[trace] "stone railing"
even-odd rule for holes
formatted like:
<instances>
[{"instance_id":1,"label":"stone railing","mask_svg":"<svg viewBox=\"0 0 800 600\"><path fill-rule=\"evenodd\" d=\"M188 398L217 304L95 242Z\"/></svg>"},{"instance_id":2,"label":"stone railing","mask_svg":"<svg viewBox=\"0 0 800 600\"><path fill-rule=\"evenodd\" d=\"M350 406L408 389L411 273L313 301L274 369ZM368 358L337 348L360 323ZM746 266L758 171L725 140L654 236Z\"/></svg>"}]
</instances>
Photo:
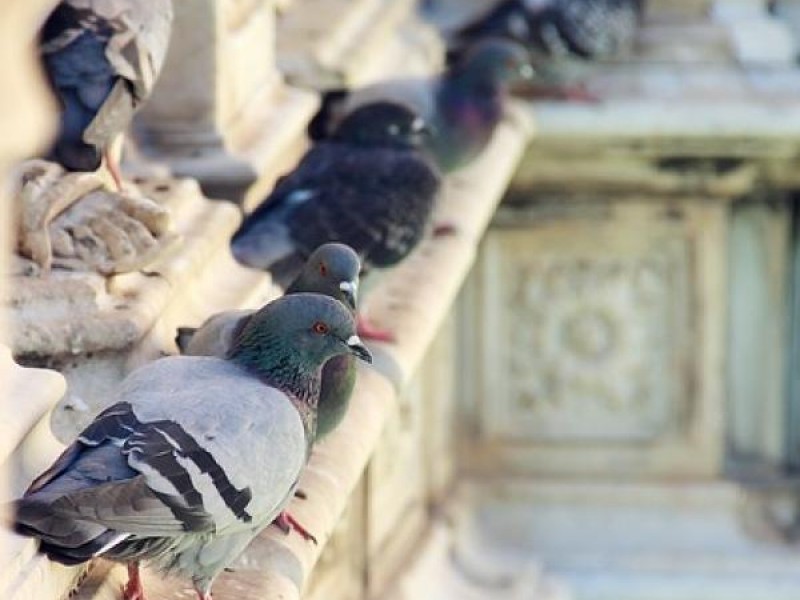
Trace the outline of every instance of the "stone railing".
<instances>
[{"instance_id":1,"label":"stone railing","mask_svg":"<svg viewBox=\"0 0 800 600\"><path fill-rule=\"evenodd\" d=\"M753 481L752 464L773 466L783 461L786 351L782 335L791 258L789 193L799 185L800 110L792 95L799 86L786 27L766 14L759 2L651 1L636 61L603 66L589 84L604 101L596 105L539 104L512 110L484 157L448 182L440 219L456 225L456 235L426 241L414 257L382 279L367 299L370 316L397 331L397 344L375 346L376 365L361 369L351 411L339 429L317 448L300 484L309 498L292 502L291 511L317 536L319 546L268 528L215 586L215 598L351 600L384 597L567 599L572 597L649 599L654 588L680 599L700 597L795 599L800 558L780 544L768 501L738 480ZM241 220L239 209L203 196L234 198L248 211L305 146L303 128L318 102L315 89L434 69L442 49L405 0L320 0L213 2L188 0L178 11L179 31L157 94L136 125L142 174L150 161L198 181L143 177L141 185L171 210L182 245L142 272L110 278L61 276L14 286L10 296L18 308L37 298L36 311L16 310L15 353L27 365L56 367L64 374L12 367L7 353L0 355L8 429L3 455L15 494L107 400L109 393L131 368L173 350L174 331L222 309L258 306L277 293L268 277L235 264L226 243ZM36 555L34 543L6 533L1 588L12 598L61 598L80 581L76 599L118 598L122 569L98 560L89 571L59 568ZM164 581L148 571L144 581L151 600L190 597L186 582ZM31 127L0 160L13 160L48 132ZM33 3L11 3L20 24ZM464 7L462 0L439 0L438 5ZM11 77L29 73L15 65Z\"/></svg>"}]
</instances>

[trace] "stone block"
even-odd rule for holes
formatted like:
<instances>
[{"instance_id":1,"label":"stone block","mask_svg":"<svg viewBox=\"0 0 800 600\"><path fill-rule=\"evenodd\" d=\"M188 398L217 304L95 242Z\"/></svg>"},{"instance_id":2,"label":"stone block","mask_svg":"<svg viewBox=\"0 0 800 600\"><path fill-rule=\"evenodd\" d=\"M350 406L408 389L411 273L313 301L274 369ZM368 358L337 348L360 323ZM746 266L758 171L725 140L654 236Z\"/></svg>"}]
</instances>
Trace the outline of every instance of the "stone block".
<instances>
[{"instance_id":1,"label":"stone block","mask_svg":"<svg viewBox=\"0 0 800 600\"><path fill-rule=\"evenodd\" d=\"M492 229L487 237L475 282L481 287L477 311L467 319L482 326L476 355L477 373L464 384L477 401L475 429L478 437L470 457L461 452L463 468L495 473L497 469L530 474L653 476L672 474L714 476L720 472L723 447L721 426L724 383L721 368L724 361L726 204L699 200L664 203L610 201L598 206L560 206L550 213L545 202L533 202L537 209L526 220L521 211L508 218L515 226Z\"/></svg>"},{"instance_id":2,"label":"stone block","mask_svg":"<svg viewBox=\"0 0 800 600\"><path fill-rule=\"evenodd\" d=\"M379 78L426 74L441 63L441 44L432 30L414 18L415 1L410 0L301 0L292 5L280 18L278 30L278 58L280 67L291 83L319 90L334 88L359 86Z\"/></svg>"}]
</instances>

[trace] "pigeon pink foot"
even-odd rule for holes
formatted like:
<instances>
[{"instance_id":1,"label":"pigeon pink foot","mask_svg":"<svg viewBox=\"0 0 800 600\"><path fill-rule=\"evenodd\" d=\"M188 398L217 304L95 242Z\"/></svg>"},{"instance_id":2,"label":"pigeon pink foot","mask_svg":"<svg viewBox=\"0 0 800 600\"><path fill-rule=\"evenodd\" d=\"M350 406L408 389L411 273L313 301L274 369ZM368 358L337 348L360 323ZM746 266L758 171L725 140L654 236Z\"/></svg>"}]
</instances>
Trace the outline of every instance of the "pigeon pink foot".
<instances>
[{"instance_id":1,"label":"pigeon pink foot","mask_svg":"<svg viewBox=\"0 0 800 600\"><path fill-rule=\"evenodd\" d=\"M275 519L273 522L284 534L288 535L293 530L299 534L304 540L313 542L317 546L317 541L314 535L312 534L304 527L287 511L282 511Z\"/></svg>"},{"instance_id":2,"label":"pigeon pink foot","mask_svg":"<svg viewBox=\"0 0 800 600\"><path fill-rule=\"evenodd\" d=\"M126 585L122 587L122 596L123 600L146 600L139 571L139 562L128 563L127 569L128 571L128 581Z\"/></svg>"},{"instance_id":3,"label":"pigeon pink foot","mask_svg":"<svg viewBox=\"0 0 800 600\"><path fill-rule=\"evenodd\" d=\"M435 225L433 229L433 237L446 237L451 236L457 234L458 230L457 226L453 223L447 222L443 222Z\"/></svg>"},{"instance_id":4,"label":"pigeon pink foot","mask_svg":"<svg viewBox=\"0 0 800 600\"><path fill-rule=\"evenodd\" d=\"M357 332L360 337L371 340L383 342L392 343L396 341L396 338L393 332L387 330L383 330L368 321L365 317L358 315L357 318Z\"/></svg>"},{"instance_id":5,"label":"pigeon pink foot","mask_svg":"<svg viewBox=\"0 0 800 600\"><path fill-rule=\"evenodd\" d=\"M198 600L213 600L212 595L210 592L204 592L200 590L196 589L195 590L197 594Z\"/></svg>"},{"instance_id":6,"label":"pigeon pink foot","mask_svg":"<svg viewBox=\"0 0 800 600\"><path fill-rule=\"evenodd\" d=\"M106 166L116 186L118 192L122 192L124 190L121 172L119 165L112 156L110 151L106 151L104 155Z\"/></svg>"}]
</instances>

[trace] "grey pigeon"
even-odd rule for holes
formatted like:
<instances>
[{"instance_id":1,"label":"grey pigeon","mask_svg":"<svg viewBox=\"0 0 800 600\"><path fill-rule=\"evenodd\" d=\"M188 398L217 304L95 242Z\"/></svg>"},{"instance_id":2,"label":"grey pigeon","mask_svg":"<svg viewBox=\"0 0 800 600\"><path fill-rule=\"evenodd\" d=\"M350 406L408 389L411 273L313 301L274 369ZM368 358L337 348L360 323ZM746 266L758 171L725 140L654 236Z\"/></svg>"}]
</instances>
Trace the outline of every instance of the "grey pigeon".
<instances>
[{"instance_id":1,"label":"grey pigeon","mask_svg":"<svg viewBox=\"0 0 800 600\"><path fill-rule=\"evenodd\" d=\"M100 556L128 564L130 578L123 595L128 600L144 598L137 564L146 560L165 573L174 573L191 578L200 600L210 600L213 578L241 553L252 538L279 515L292 494L312 444L322 364L334 355L351 354L368 361L371 356L355 334L355 324L348 310L337 300L317 294L294 294L274 301L255 314L237 336L226 358L169 356L136 370L122 382L114 404L99 415L14 505L16 531L40 539L40 551L63 564L75 564Z\"/></svg>"},{"instance_id":2,"label":"grey pigeon","mask_svg":"<svg viewBox=\"0 0 800 600\"><path fill-rule=\"evenodd\" d=\"M117 186L121 187L119 168L108 152L111 142L127 128L135 112L149 97L166 56L173 15L171 0L62 0L46 20L40 35L40 52L47 77L61 107L60 131L48 157L71 171L94 171L100 166L103 155Z\"/></svg>"},{"instance_id":3,"label":"grey pigeon","mask_svg":"<svg viewBox=\"0 0 800 600\"><path fill-rule=\"evenodd\" d=\"M284 289L299 273L307 257L319 246L328 242L339 242L349 246L360 256L364 270L395 265L409 254L425 235L442 179L433 162L419 149L426 132L424 122L406 107L394 103L380 102L359 108L344 119L331 139L317 143L304 156L295 170L279 180L273 192L243 223L232 239L231 246L234 255L240 263L269 272Z\"/></svg>"},{"instance_id":4,"label":"grey pigeon","mask_svg":"<svg viewBox=\"0 0 800 600\"><path fill-rule=\"evenodd\" d=\"M576 69L576 63L597 60L605 60L628 53L632 48L642 9L642 0L504 0L462 27L452 35L450 54L451 59L472 45L488 38L499 38L513 40L521 44L530 52L539 77L534 83L544 93L549 82L554 92L560 84L564 97L578 96L575 88L567 87Z\"/></svg>"},{"instance_id":5,"label":"grey pigeon","mask_svg":"<svg viewBox=\"0 0 800 600\"><path fill-rule=\"evenodd\" d=\"M322 245L310 256L302 272L286 291L286 294L311 292L330 296L342 302L351 312L355 313L359 280L360 262L354 251L344 244L331 243ZM346 354L330 358L323 367L316 429L315 442L319 441L336 428L346 414L356 379L356 365L353 356ZM183 355L225 357L239 331L256 312L255 310L232 310L213 315L198 328L179 328L176 342Z\"/></svg>"},{"instance_id":6,"label":"grey pigeon","mask_svg":"<svg viewBox=\"0 0 800 600\"><path fill-rule=\"evenodd\" d=\"M396 79L383 81L360 89L331 91L325 97L322 108L310 126L311 138L323 139L343 117L357 108L373 102L390 101L404 103L424 118L432 128L429 145L439 167L446 172L463 167L483 151L504 114L506 98L510 87L531 78L534 74L527 52L514 41L488 40L475 45L437 77L430 78Z\"/></svg>"}]
</instances>

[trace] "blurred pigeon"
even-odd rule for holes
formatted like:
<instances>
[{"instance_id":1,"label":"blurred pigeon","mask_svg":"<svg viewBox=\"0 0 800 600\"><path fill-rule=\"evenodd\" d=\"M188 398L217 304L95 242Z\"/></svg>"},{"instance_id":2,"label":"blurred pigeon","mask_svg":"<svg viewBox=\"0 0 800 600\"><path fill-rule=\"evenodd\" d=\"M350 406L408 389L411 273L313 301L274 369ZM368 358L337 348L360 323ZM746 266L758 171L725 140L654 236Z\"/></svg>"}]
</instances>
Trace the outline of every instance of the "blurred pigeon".
<instances>
[{"instance_id":1,"label":"blurred pigeon","mask_svg":"<svg viewBox=\"0 0 800 600\"><path fill-rule=\"evenodd\" d=\"M510 87L533 77L534 72L525 49L515 42L500 40L486 40L474 45L443 73L433 78L400 79L384 81L352 91L338 90L327 93L322 108L310 126L311 138L323 139L340 119L357 108L371 103L385 100L403 103L412 108L430 124L432 131L428 145L440 168L447 172L460 168L475 158L486 146L503 115L506 97Z\"/></svg>"},{"instance_id":2,"label":"blurred pigeon","mask_svg":"<svg viewBox=\"0 0 800 600\"><path fill-rule=\"evenodd\" d=\"M40 35L39 46L46 75L61 106L60 131L48 157L71 171L93 171L99 168L103 156L118 188L122 185L118 164L109 151L112 143L128 126L135 112L149 97L164 60L169 42L173 13L171 0L62 0L46 20Z\"/></svg>"},{"instance_id":3,"label":"blurred pigeon","mask_svg":"<svg viewBox=\"0 0 800 600\"><path fill-rule=\"evenodd\" d=\"M319 246L327 242L339 242L350 246L361 258L363 269L392 266L407 256L424 236L442 180L434 164L419 148L426 133L425 122L407 108L398 104L379 102L357 109L343 121L331 139L315 144L293 172L279 180L273 192L244 222L232 239L231 245L234 256L242 264L269 271L283 288L299 274L307 257Z\"/></svg>"},{"instance_id":4,"label":"blurred pigeon","mask_svg":"<svg viewBox=\"0 0 800 600\"><path fill-rule=\"evenodd\" d=\"M624 54L631 50L642 9L642 0L504 0L452 34L450 57L458 56L463 49L488 38L502 38L516 41L530 51L538 76L529 86L546 92L548 84L554 91L560 84L564 95L578 97L577 88L569 89L567 85L576 61L601 60Z\"/></svg>"},{"instance_id":5,"label":"blurred pigeon","mask_svg":"<svg viewBox=\"0 0 800 600\"><path fill-rule=\"evenodd\" d=\"M344 244L331 243L322 245L310 256L302 272L287 290L285 294L312 292L330 296L342 302L351 312L355 312L359 280L360 262L354 251ZM331 357L323 366L315 441L319 441L336 428L346 414L356 377L355 359L349 354ZM255 310L233 310L216 314L208 319L198 328L179 327L176 343L183 355L225 357L238 332L256 312Z\"/></svg>"},{"instance_id":6,"label":"blurred pigeon","mask_svg":"<svg viewBox=\"0 0 800 600\"><path fill-rule=\"evenodd\" d=\"M322 364L332 356L349 353L368 361L371 356L355 334L355 324L348 310L339 301L317 294L293 294L270 303L253 316L237 336L226 359L206 357L168 357L139 368L122 382L114 404L100 414L13 506L17 532L40 539L40 551L62 564L77 564L99 556L129 564L129 581L123 592L126 600L143 600L138 564L146 560L162 571L190 577L200 600L210 600L213 580L283 508L291 496L312 444Z\"/></svg>"}]
</instances>

